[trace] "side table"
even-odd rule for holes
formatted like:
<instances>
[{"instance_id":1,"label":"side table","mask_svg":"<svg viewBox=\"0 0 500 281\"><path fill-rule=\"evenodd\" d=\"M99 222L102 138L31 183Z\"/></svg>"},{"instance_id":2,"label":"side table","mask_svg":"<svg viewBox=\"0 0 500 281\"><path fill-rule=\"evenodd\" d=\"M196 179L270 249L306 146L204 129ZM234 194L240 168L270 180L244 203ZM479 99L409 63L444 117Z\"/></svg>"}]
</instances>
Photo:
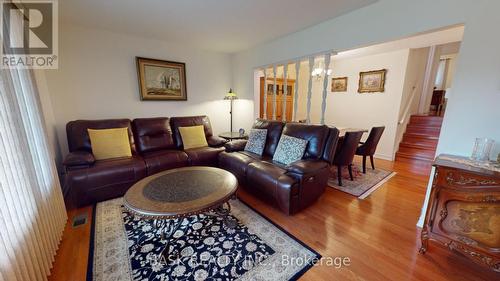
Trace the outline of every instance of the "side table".
<instances>
[{"instance_id":1,"label":"side table","mask_svg":"<svg viewBox=\"0 0 500 281\"><path fill-rule=\"evenodd\" d=\"M245 134L241 134L238 132L224 132L218 135L218 136L225 139L230 141L240 139L248 139L248 134L244 133Z\"/></svg>"}]
</instances>

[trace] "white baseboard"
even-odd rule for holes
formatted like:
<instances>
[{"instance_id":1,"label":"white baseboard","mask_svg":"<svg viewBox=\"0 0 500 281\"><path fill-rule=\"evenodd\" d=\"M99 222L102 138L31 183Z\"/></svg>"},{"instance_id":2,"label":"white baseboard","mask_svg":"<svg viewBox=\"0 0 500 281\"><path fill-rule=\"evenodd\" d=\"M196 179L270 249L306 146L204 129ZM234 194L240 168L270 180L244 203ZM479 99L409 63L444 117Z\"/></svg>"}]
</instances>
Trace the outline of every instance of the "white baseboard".
<instances>
[{"instance_id":1,"label":"white baseboard","mask_svg":"<svg viewBox=\"0 0 500 281\"><path fill-rule=\"evenodd\" d=\"M376 158L377 158L390 161L394 161L394 159L392 155L388 155L379 153L375 153L374 156Z\"/></svg>"}]
</instances>

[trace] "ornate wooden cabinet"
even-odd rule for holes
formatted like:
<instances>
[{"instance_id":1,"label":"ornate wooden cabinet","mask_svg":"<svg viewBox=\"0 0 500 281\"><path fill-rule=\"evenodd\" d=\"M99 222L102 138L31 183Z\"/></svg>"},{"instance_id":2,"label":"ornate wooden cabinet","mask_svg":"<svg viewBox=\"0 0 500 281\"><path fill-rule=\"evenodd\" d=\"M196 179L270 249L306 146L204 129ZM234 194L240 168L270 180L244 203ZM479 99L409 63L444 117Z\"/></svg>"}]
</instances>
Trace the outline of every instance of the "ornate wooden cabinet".
<instances>
[{"instance_id":1,"label":"ornate wooden cabinet","mask_svg":"<svg viewBox=\"0 0 500 281\"><path fill-rule=\"evenodd\" d=\"M434 163L435 170L430 199L427 210L424 226L421 233L421 244L420 253L426 253L429 239L436 241L451 250L457 251L477 263L500 273L500 169L495 167L484 168L474 164L466 158L448 155L440 155Z\"/></svg>"}]
</instances>

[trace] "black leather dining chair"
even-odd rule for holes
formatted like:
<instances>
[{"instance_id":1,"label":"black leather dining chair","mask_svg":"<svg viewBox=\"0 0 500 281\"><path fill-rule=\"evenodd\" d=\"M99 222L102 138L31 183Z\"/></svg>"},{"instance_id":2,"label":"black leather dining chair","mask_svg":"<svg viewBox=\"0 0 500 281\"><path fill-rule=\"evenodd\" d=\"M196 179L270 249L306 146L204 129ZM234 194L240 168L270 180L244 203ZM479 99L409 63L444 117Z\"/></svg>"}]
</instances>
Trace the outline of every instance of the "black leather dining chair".
<instances>
[{"instance_id":1,"label":"black leather dining chair","mask_svg":"<svg viewBox=\"0 0 500 281\"><path fill-rule=\"evenodd\" d=\"M385 129L385 125L380 127L373 127L371 130L369 135L367 139L364 143L362 141L360 146L358 147L355 154L363 157L363 173L366 173L366 159L368 155L370 158L371 165L373 170L375 169L373 156L376 150L378 144L383 133Z\"/></svg>"},{"instance_id":2,"label":"black leather dining chair","mask_svg":"<svg viewBox=\"0 0 500 281\"><path fill-rule=\"evenodd\" d=\"M359 132L346 132L345 136L340 139L338 144L336 153L332 164L337 166L338 182L340 187L342 185L342 179L341 170L342 166L347 166L348 168L351 181L353 180L352 165L356 150L363 134L360 130Z\"/></svg>"}]
</instances>

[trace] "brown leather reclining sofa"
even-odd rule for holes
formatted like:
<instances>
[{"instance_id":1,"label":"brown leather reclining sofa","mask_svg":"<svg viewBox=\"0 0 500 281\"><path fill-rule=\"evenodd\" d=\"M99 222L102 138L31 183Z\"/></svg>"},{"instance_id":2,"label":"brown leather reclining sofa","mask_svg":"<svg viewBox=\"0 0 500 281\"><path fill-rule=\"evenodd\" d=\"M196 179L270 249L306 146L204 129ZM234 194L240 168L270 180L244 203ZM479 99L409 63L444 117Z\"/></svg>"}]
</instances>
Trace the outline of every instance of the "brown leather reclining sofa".
<instances>
[{"instance_id":1,"label":"brown leather reclining sofa","mask_svg":"<svg viewBox=\"0 0 500 281\"><path fill-rule=\"evenodd\" d=\"M210 122L207 116L194 116L192 117L152 118L99 120L78 120L69 122L66 126L69 152L63 163L66 169L65 188L69 196L65 199L71 206L83 206L121 196L136 182L147 176L169 169L187 166L218 166L235 174L241 185L246 187L253 193L260 193L276 202L280 209L287 214L292 214L312 204L324 191L328 177L328 168L333 159L339 133L337 129L319 125L308 125L297 123L287 123L257 119L253 127L268 130L263 156L244 151L246 141L234 141L229 143L213 134ZM92 151L87 129L128 128L132 157L104 160L95 160ZM282 133L288 135L309 140L303 159L287 166L271 161ZM178 127L203 125L208 147L190 149L184 150Z\"/></svg>"},{"instance_id":2,"label":"brown leather reclining sofa","mask_svg":"<svg viewBox=\"0 0 500 281\"><path fill-rule=\"evenodd\" d=\"M66 201L72 206L83 206L121 196L136 182L147 176L169 169L193 165L218 166L218 154L224 150L225 140L213 135L210 122L208 116L191 116L193 117L151 118L140 118L132 121L128 119L98 120L78 120L69 122L66 127L69 152L63 163L66 170L65 187L69 195ZM87 129L123 128L128 126L132 157L96 161L92 153L90 141ZM178 127L203 125L208 145L207 147L184 150Z\"/></svg>"},{"instance_id":3,"label":"brown leather reclining sofa","mask_svg":"<svg viewBox=\"0 0 500 281\"><path fill-rule=\"evenodd\" d=\"M267 134L265 148L262 156L244 150L246 140L233 141L226 144L226 151L219 154L219 166L233 173L238 179L240 184L252 193L259 193L265 197L274 201L282 211L288 214L293 214L314 203L323 192L327 184L329 169L329 165L333 160L339 136L338 129L328 127L324 125L309 125L298 123L287 123L257 119L252 128L267 129ZM280 138L282 134L308 140L307 146L303 159L286 166L276 163L272 159Z\"/></svg>"}]
</instances>

